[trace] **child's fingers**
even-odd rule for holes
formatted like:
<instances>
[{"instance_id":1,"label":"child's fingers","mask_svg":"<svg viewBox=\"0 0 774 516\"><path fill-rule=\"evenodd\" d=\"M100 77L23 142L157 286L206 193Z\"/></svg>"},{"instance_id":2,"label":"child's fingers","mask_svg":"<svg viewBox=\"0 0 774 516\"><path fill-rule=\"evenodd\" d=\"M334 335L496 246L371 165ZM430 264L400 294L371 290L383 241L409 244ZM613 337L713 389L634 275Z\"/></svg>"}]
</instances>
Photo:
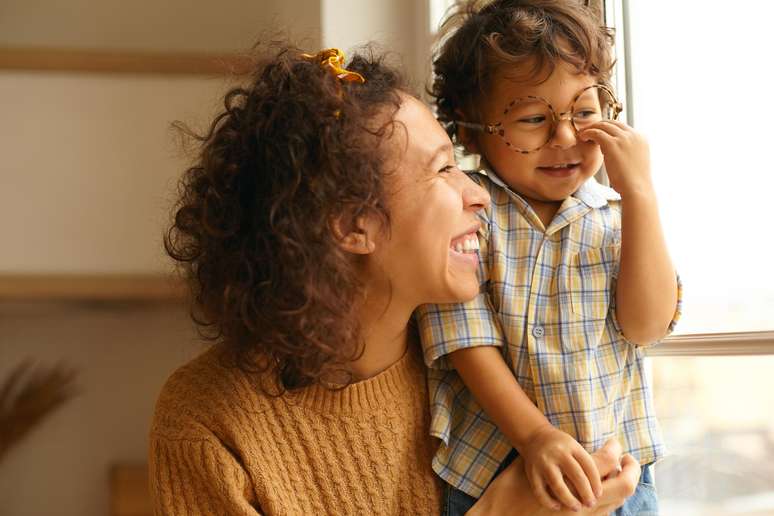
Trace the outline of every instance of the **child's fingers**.
<instances>
[{"instance_id":1,"label":"child's fingers","mask_svg":"<svg viewBox=\"0 0 774 516\"><path fill-rule=\"evenodd\" d=\"M532 484L533 492L539 503L546 508L558 511L561 509L561 504L548 493L546 486L542 479L538 478Z\"/></svg>"},{"instance_id":2,"label":"child's fingers","mask_svg":"<svg viewBox=\"0 0 774 516\"><path fill-rule=\"evenodd\" d=\"M634 132L633 128L627 124L619 120L605 120L606 123L613 125L621 129L622 131L627 132Z\"/></svg>"},{"instance_id":3,"label":"child's fingers","mask_svg":"<svg viewBox=\"0 0 774 516\"><path fill-rule=\"evenodd\" d=\"M575 489L576 497L585 505L590 507L595 503L596 498L592 490L592 486L585 472L579 463L574 460L572 460L563 471L564 474Z\"/></svg>"},{"instance_id":4,"label":"child's fingers","mask_svg":"<svg viewBox=\"0 0 774 516\"><path fill-rule=\"evenodd\" d=\"M627 133L632 132L632 130L625 125L622 127L618 125L613 121L605 120L593 124L587 129L596 129L601 130L615 137L623 137Z\"/></svg>"},{"instance_id":5,"label":"child's fingers","mask_svg":"<svg viewBox=\"0 0 774 516\"><path fill-rule=\"evenodd\" d=\"M602 494L601 477L599 470L593 458L584 450L583 450L575 454L575 458L584 472L586 477L589 481L594 495L598 498Z\"/></svg>"},{"instance_id":6,"label":"child's fingers","mask_svg":"<svg viewBox=\"0 0 774 516\"><path fill-rule=\"evenodd\" d=\"M571 492L565 481L561 471L557 468L551 468L547 473L546 480L549 487L554 495L564 506L574 510L580 510L581 506L580 502Z\"/></svg>"},{"instance_id":7,"label":"child's fingers","mask_svg":"<svg viewBox=\"0 0 774 516\"><path fill-rule=\"evenodd\" d=\"M592 141L598 144L603 149L608 148L614 144L615 138L608 133L598 128L589 128L582 131L579 136L582 141Z\"/></svg>"}]
</instances>

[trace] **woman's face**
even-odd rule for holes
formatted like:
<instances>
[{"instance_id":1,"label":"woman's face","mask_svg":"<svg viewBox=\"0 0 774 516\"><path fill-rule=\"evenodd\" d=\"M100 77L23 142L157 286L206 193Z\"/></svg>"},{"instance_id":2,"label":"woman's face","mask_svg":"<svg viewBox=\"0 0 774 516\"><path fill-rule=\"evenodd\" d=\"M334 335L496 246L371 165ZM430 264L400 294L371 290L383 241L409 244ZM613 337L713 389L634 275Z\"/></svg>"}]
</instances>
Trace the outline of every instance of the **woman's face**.
<instances>
[{"instance_id":1,"label":"woman's face","mask_svg":"<svg viewBox=\"0 0 774 516\"><path fill-rule=\"evenodd\" d=\"M456 167L452 144L445 132L425 105L412 97L402 94L402 103L394 118L397 125L390 142L394 147L394 160L387 179L388 205L391 219L390 231L377 235L373 257L377 267L373 272L382 273L389 282L392 301L409 303L412 308L424 303L443 303L467 301L480 291L477 277L478 259L478 244L477 231L480 225L476 212L488 206L490 200L488 194Z\"/></svg>"}]
</instances>

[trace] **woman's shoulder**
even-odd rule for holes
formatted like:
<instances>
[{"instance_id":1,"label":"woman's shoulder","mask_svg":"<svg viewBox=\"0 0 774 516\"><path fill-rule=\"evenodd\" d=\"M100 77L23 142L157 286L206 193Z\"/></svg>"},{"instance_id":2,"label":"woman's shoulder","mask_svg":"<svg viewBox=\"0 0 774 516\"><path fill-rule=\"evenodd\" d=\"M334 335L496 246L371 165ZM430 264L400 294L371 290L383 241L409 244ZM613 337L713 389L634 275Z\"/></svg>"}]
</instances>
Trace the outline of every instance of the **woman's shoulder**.
<instances>
[{"instance_id":1,"label":"woman's shoulder","mask_svg":"<svg viewBox=\"0 0 774 516\"><path fill-rule=\"evenodd\" d=\"M173 372L166 381L157 399L151 432L153 434L170 438L193 438L201 434L217 433L215 430L233 417L236 412L261 412L272 401L270 397L261 393L244 371L238 368L221 345L213 345L196 357Z\"/></svg>"}]
</instances>

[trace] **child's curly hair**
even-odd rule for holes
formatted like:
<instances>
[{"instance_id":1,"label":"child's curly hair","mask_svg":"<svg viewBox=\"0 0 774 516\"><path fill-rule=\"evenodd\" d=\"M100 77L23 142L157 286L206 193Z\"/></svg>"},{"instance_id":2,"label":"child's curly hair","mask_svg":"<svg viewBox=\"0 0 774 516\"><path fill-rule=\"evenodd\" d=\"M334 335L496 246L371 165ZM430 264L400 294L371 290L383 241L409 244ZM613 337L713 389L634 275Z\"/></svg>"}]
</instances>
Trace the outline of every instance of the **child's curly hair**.
<instances>
[{"instance_id":1,"label":"child's curly hair","mask_svg":"<svg viewBox=\"0 0 774 516\"><path fill-rule=\"evenodd\" d=\"M456 133L455 120L479 121L478 98L489 90L493 76L506 66L509 76L537 83L548 78L558 62L562 61L572 66L580 73L586 73L598 78L599 82L608 86L613 63L612 46L614 39L612 30L601 26L596 15L577 0L467 0L456 5L444 21L438 35L439 44L433 61L435 78L429 92L436 100L439 120L445 124L450 135Z\"/></svg>"},{"instance_id":2,"label":"child's curly hair","mask_svg":"<svg viewBox=\"0 0 774 516\"><path fill-rule=\"evenodd\" d=\"M384 167L388 154L382 142L392 129L392 119L400 104L399 92L407 91L400 75L371 50L354 57L346 67L365 76L365 84L342 82L329 70L303 56L299 49L286 45L258 61L249 86L234 88L225 95L225 110L216 116L205 136L194 136L201 144L197 161L182 177L173 223L164 237L166 251L181 266L193 290L193 318L206 338L224 342L243 370L271 373L278 393L316 383L327 383L325 379L363 351L355 309L363 290L356 274L352 256L340 249L329 223L336 218L344 228L355 227L356 218L370 212L389 225L385 198Z\"/></svg>"}]
</instances>

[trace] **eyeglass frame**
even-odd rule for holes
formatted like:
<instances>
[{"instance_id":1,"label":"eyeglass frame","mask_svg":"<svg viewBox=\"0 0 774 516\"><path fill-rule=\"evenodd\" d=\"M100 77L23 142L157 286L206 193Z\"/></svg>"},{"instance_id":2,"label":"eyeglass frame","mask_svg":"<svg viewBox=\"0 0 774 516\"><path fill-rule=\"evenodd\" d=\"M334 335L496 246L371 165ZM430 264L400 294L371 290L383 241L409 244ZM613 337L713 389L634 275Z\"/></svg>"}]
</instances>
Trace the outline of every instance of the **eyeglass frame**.
<instances>
[{"instance_id":1,"label":"eyeglass frame","mask_svg":"<svg viewBox=\"0 0 774 516\"><path fill-rule=\"evenodd\" d=\"M557 114L551 103L545 98L538 96L526 96L517 98L511 101L503 111L503 118L507 115L510 109L518 103L529 100L537 100L546 104L551 112L552 116L552 125L547 140L536 149L528 150L518 149L510 142L505 137L505 132L502 128L502 120L493 124L489 123L479 123L456 120L454 122L457 126L484 132L487 134L498 135L505 143L508 148L516 152L523 154L527 154L539 151L553 139L560 122L567 119L577 136L578 130L574 124L572 116L576 101L588 90L592 88L598 88L603 90L611 97L612 101L613 115L611 120L616 120L623 110L623 105L618 100L611 88L602 84L594 84L584 88L575 95L570 104L570 110L563 112Z\"/></svg>"}]
</instances>

